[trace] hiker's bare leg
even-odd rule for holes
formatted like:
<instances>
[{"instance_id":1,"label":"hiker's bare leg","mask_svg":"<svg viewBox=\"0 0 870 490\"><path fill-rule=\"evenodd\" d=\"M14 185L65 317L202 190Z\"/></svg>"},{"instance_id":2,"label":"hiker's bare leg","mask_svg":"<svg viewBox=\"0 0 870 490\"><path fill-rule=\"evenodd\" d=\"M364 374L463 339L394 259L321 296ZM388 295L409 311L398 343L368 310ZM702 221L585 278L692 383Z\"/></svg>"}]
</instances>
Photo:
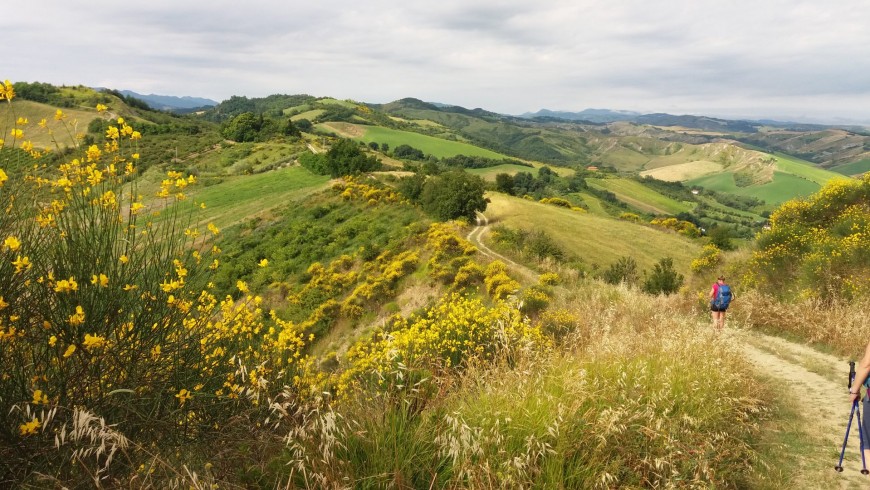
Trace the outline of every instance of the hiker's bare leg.
<instances>
[{"instance_id":1,"label":"hiker's bare leg","mask_svg":"<svg viewBox=\"0 0 870 490\"><path fill-rule=\"evenodd\" d=\"M714 328L714 329L718 329L719 323L719 314L721 313L714 311L711 312L712 318L712 324Z\"/></svg>"},{"instance_id":2,"label":"hiker's bare leg","mask_svg":"<svg viewBox=\"0 0 870 490\"><path fill-rule=\"evenodd\" d=\"M719 312L719 328L720 330L724 329L726 313L725 311L721 311L723 312Z\"/></svg>"}]
</instances>

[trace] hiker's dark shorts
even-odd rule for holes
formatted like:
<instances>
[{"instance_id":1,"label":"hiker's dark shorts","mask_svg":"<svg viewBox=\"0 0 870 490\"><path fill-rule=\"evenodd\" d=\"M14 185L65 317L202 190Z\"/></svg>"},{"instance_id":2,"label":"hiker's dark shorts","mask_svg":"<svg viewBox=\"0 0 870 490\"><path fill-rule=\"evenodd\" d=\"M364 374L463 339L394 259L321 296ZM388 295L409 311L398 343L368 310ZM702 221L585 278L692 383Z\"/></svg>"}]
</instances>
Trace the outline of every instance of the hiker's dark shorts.
<instances>
[{"instance_id":1,"label":"hiker's dark shorts","mask_svg":"<svg viewBox=\"0 0 870 490\"><path fill-rule=\"evenodd\" d=\"M710 310L713 312L723 312L727 311L727 307L721 308L723 307L718 307L712 304Z\"/></svg>"},{"instance_id":2,"label":"hiker's dark shorts","mask_svg":"<svg viewBox=\"0 0 870 490\"><path fill-rule=\"evenodd\" d=\"M870 449L870 417L868 417L868 410L870 410L870 399L869 401L866 395L863 400L863 409L862 413L863 447L866 449Z\"/></svg>"}]
</instances>

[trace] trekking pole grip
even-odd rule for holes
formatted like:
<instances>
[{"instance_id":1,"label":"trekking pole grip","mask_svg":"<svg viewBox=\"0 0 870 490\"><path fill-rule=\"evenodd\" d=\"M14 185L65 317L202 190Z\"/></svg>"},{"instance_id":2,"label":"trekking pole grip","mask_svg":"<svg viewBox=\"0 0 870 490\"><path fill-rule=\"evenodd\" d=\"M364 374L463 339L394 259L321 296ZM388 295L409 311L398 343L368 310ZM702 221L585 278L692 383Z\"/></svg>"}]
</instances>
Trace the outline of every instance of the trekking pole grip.
<instances>
[{"instance_id":1,"label":"trekking pole grip","mask_svg":"<svg viewBox=\"0 0 870 490\"><path fill-rule=\"evenodd\" d=\"M851 392L851 388L854 378L856 374L855 367L855 361L849 361L850 370L849 374L848 383L847 389Z\"/></svg>"}]
</instances>

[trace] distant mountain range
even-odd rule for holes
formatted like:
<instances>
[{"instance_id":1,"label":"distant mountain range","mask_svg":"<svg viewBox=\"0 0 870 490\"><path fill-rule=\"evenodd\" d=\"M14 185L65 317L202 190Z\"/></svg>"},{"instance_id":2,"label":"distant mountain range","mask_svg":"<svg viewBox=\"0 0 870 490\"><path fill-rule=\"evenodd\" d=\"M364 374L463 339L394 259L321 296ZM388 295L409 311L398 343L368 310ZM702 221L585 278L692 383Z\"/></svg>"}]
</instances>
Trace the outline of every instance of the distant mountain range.
<instances>
[{"instance_id":1,"label":"distant mountain range","mask_svg":"<svg viewBox=\"0 0 870 490\"><path fill-rule=\"evenodd\" d=\"M586 109L579 112L557 111L542 109L534 113L527 112L518 117L533 119L557 119L573 121L583 121L597 123L605 123L621 121L630 121L642 115L641 113L630 111L617 111L606 109Z\"/></svg>"},{"instance_id":2,"label":"distant mountain range","mask_svg":"<svg viewBox=\"0 0 870 490\"><path fill-rule=\"evenodd\" d=\"M145 102L154 109L172 111L183 111L200 108L216 106L220 102L205 98L186 96L181 97L152 94L144 95L128 90L119 90L123 95L136 98Z\"/></svg>"}]
</instances>

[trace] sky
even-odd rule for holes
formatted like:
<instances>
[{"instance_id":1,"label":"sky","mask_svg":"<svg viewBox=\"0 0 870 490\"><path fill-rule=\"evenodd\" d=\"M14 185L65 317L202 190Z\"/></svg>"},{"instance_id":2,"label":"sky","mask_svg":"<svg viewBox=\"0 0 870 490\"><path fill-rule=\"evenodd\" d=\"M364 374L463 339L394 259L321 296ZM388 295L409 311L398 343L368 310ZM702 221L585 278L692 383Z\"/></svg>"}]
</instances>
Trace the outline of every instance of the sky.
<instances>
[{"instance_id":1,"label":"sky","mask_svg":"<svg viewBox=\"0 0 870 490\"><path fill-rule=\"evenodd\" d=\"M870 2L863 0L684 0L680 1L632 0L355 0L235 0L60 1L32 0L5 4L0 19L4 47L0 62L0 79L115 88L149 94L205 97L220 101L235 95L259 97L277 93L316 95L380 104L408 97L518 115L542 109L576 111L591 108L801 121L870 123Z\"/></svg>"}]
</instances>

